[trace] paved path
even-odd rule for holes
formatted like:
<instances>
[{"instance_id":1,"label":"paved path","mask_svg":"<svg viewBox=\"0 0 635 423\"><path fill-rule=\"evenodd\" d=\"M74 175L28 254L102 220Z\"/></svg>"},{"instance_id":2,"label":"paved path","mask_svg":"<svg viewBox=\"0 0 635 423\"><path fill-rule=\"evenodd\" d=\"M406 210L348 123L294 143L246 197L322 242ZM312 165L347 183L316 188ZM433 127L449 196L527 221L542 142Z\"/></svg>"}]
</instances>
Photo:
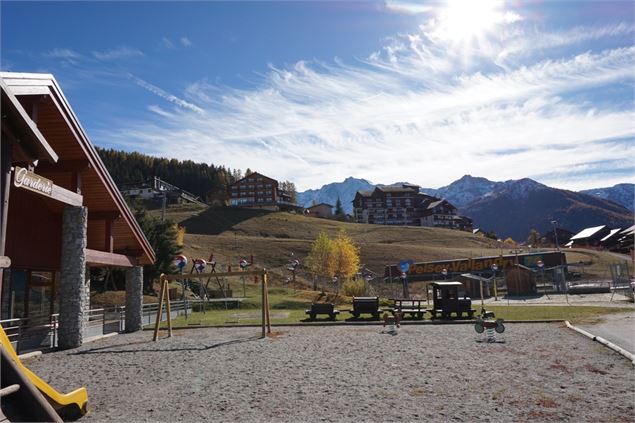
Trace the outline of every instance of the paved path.
<instances>
[{"instance_id":1,"label":"paved path","mask_svg":"<svg viewBox=\"0 0 635 423\"><path fill-rule=\"evenodd\" d=\"M583 325L578 326L596 336L599 336L617 345L634 354L635 354L635 311L630 312L605 315L601 321L595 324Z\"/></svg>"}]
</instances>

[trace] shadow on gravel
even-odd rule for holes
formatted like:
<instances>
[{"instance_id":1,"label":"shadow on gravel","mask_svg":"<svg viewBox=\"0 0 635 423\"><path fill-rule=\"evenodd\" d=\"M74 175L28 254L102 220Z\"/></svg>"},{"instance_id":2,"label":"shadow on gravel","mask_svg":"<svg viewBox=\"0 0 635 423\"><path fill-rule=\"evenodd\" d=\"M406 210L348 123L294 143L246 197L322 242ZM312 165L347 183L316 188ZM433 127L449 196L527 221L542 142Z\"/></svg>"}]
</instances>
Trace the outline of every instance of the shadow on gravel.
<instances>
[{"instance_id":1,"label":"shadow on gravel","mask_svg":"<svg viewBox=\"0 0 635 423\"><path fill-rule=\"evenodd\" d=\"M234 344L238 344L250 342L263 339L261 336L254 336L246 338L225 341L206 346L196 347L166 348L144 349L118 349L121 347L128 347L133 345L146 344L156 344L152 341L135 342L131 343L90 349L88 350L71 353L70 355L106 354L119 354L143 352L154 352L165 353L183 351L203 351L221 347Z\"/></svg>"}]
</instances>

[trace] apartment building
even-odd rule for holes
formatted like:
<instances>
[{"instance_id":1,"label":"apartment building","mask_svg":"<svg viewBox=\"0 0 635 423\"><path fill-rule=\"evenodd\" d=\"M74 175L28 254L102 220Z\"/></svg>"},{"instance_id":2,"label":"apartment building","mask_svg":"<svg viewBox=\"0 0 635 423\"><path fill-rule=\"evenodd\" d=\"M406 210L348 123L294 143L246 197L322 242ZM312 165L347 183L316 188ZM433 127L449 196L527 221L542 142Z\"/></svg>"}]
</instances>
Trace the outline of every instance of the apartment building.
<instances>
[{"instance_id":1,"label":"apartment building","mask_svg":"<svg viewBox=\"0 0 635 423\"><path fill-rule=\"evenodd\" d=\"M374 190L358 191L353 201L354 222L363 223L389 225L426 226L465 230L472 230L472 223L471 219L457 214L456 208L446 200L420 193L420 186L408 184L390 186L378 186Z\"/></svg>"},{"instance_id":2,"label":"apartment building","mask_svg":"<svg viewBox=\"0 0 635 423\"><path fill-rule=\"evenodd\" d=\"M274 179L256 172L254 172L235 182L228 187L229 205L232 207L237 207L277 211L282 210L297 210L302 208L293 202L290 193L280 189L278 181Z\"/></svg>"}]
</instances>

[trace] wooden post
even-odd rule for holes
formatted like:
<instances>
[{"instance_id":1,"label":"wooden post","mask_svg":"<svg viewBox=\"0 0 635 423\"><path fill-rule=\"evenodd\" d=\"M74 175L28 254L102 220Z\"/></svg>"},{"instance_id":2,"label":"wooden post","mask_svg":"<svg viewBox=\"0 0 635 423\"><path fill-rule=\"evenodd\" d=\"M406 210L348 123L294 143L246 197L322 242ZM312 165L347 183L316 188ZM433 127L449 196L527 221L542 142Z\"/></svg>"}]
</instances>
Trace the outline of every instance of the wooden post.
<instances>
[{"instance_id":1,"label":"wooden post","mask_svg":"<svg viewBox=\"0 0 635 423\"><path fill-rule=\"evenodd\" d=\"M161 274L160 278L160 282L161 286L159 296L159 304L155 324L153 340L155 343L158 339L159 328L161 320L163 308L163 298L166 291L166 287L165 286L166 282L165 275Z\"/></svg>"},{"instance_id":2,"label":"wooden post","mask_svg":"<svg viewBox=\"0 0 635 423\"><path fill-rule=\"evenodd\" d=\"M266 310L267 332L267 333L271 334L271 323L269 306L268 295L268 286L267 273L265 272L262 276L265 288Z\"/></svg>"},{"instance_id":3,"label":"wooden post","mask_svg":"<svg viewBox=\"0 0 635 423\"><path fill-rule=\"evenodd\" d=\"M265 328L266 324L266 310L265 312L266 305L266 301L265 294L266 290L265 286L266 280L263 276L262 280L261 291L261 297L262 319L262 332L261 337L264 338L266 337L266 332Z\"/></svg>"},{"instance_id":4,"label":"wooden post","mask_svg":"<svg viewBox=\"0 0 635 423\"><path fill-rule=\"evenodd\" d=\"M493 282L493 286L494 290L495 301L498 301L497 292L497 286L496 277L494 277L492 278Z\"/></svg>"},{"instance_id":5,"label":"wooden post","mask_svg":"<svg viewBox=\"0 0 635 423\"><path fill-rule=\"evenodd\" d=\"M166 279L164 284L165 288L164 287L165 291L164 295L166 303L167 320L168 328L168 337L172 337L172 330L171 313L169 291L167 279Z\"/></svg>"},{"instance_id":6,"label":"wooden post","mask_svg":"<svg viewBox=\"0 0 635 423\"><path fill-rule=\"evenodd\" d=\"M0 158L1 165L0 186L0 256L5 256L5 251L7 228L9 205L9 197L12 175L11 169L12 155L12 149L7 139L1 143ZM4 271L2 267L0 267L0 293L3 292L2 287Z\"/></svg>"}]
</instances>

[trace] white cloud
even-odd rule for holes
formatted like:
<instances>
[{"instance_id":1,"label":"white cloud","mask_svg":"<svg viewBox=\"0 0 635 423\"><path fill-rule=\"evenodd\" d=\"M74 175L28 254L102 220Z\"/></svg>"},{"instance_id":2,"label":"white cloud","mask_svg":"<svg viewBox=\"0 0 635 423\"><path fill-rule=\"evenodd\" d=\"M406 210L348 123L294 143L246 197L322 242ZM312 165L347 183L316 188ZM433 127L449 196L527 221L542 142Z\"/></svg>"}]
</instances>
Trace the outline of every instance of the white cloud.
<instances>
[{"instance_id":1,"label":"white cloud","mask_svg":"<svg viewBox=\"0 0 635 423\"><path fill-rule=\"evenodd\" d=\"M164 36L161 41L160 44L163 48L170 49L174 49L175 47L174 43L168 38Z\"/></svg>"},{"instance_id":2,"label":"white cloud","mask_svg":"<svg viewBox=\"0 0 635 423\"><path fill-rule=\"evenodd\" d=\"M495 46L488 53L475 52L475 59L467 63L460 54L431 39L424 32L397 37L365 61L349 64L340 61L330 64L300 61L290 68L272 67L259 83L248 90L219 86L201 80L188 86L182 100L136 77L135 83L182 108L171 113L153 105L148 108L162 120L122 123L120 130L102 134L101 138L121 147L133 146L151 154L211 162L235 168L255 168L276 178L294 180L301 191L352 175L383 183L405 180L431 187L444 185L467 173L499 180L536 176L541 182L568 188L585 188L613 183L620 175L633 175L633 164L623 158L635 156L635 143L621 142L635 138L634 113L618 103L594 103L592 91L608 87L631 98L635 49L632 45L610 47L598 52L580 51L560 59L530 57L521 64L501 68L494 65L499 50ZM566 32L542 35L574 46L579 39ZM611 37L609 28L597 37ZM594 180L583 175L585 170L595 175Z\"/></svg>"},{"instance_id":3,"label":"white cloud","mask_svg":"<svg viewBox=\"0 0 635 423\"><path fill-rule=\"evenodd\" d=\"M435 7L430 5L426 5L419 2L414 1L392 0L386 0L385 5L386 9L394 12L414 15L426 13L433 11Z\"/></svg>"},{"instance_id":4,"label":"white cloud","mask_svg":"<svg viewBox=\"0 0 635 423\"><path fill-rule=\"evenodd\" d=\"M188 47L192 46L192 42L190 41L188 37L183 36L183 37L180 38L180 42L183 47Z\"/></svg>"},{"instance_id":5,"label":"white cloud","mask_svg":"<svg viewBox=\"0 0 635 423\"><path fill-rule=\"evenodd\" d=\"M150 105L146 108L152 112L155 113L160 116L168 118L173 118L174 114L167 111L157 105Z\"/></svg>"},{"instance_id":6,"label":"white cloud","mask_svg":"<svg viewBox=\"0 0 635 423\"><path fill-rule=\"evenodd\" d=\"M49 51L44 54L45 57L54 59L58 59L72 63L75 63L82 59L82 55L74 50L66 48L56 48Z\"/></svg>"},{"instance_id":7,"label":"white cloud","mask_svg":"<svg viewBox=\"0 0 635 423\"><path fill-rule=\"evenodd\" d=\"M144 53L137 49L132 48L125 46L120 46L120 47L104 51L92 51L93 56L97 59L101 61L107 61L128 58L143 57Z\"/></svg>"},{"instance_id":8,"label":"white cloud","mask_svg":"<svg viewBox=\"0 0 635 423\"><path fill-rule=\"evenodd\" d=\"M204 112L201 108L191 103L177 97L154 85L149 83L148 82L133 75L129 76L137 85L158 96L180 107L197 113L202 115ZM149 106L149 109L154 112L165 116L165 112L156 106Z\"/></svg>"}]
</instances>

